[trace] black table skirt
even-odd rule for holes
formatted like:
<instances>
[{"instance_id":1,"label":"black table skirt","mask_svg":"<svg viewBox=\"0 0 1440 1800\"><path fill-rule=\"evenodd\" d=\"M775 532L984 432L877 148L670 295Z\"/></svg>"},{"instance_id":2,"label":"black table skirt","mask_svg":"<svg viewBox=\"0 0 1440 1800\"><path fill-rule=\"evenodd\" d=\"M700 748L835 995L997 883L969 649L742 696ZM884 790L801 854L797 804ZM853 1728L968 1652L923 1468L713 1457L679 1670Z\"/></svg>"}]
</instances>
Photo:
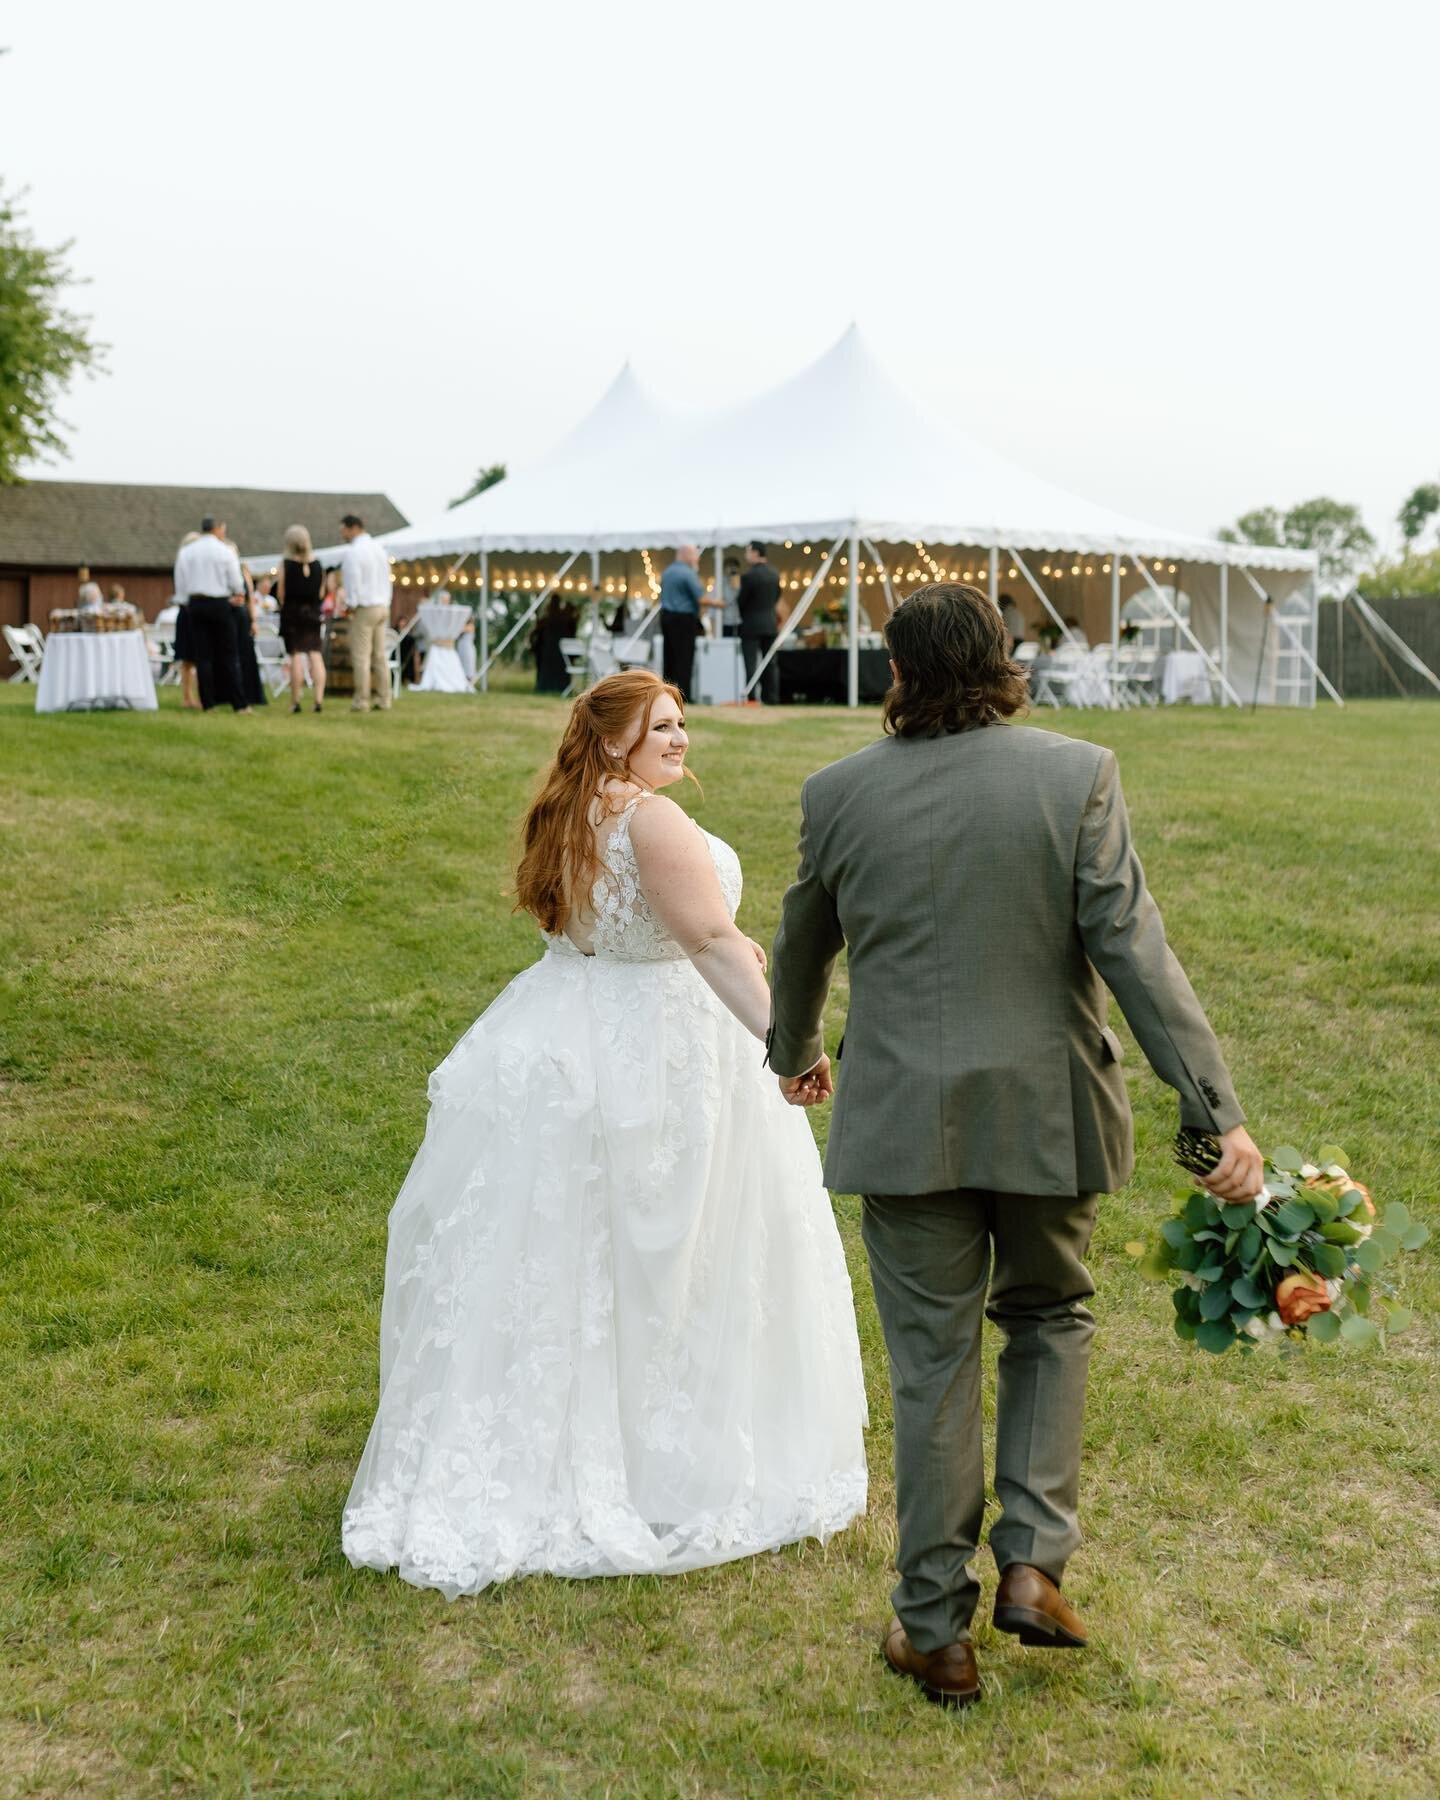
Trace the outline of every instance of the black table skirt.
<instances>
[{"instance_id":1,"label":"black table skirt","mask_svg":"<svg viewBox=\"0 0 1440 1800\"><path fill-rule=\"evenodd\" d=\"M782 702L803 701L828 701L844 704L847 700L847 651L843 649L801 649L783 649L777 657ZM859 653L859 698L862 703L873 704L882 701L890 685L889 658L883 650L862 649Z\"/></svg>"}]
</instances>

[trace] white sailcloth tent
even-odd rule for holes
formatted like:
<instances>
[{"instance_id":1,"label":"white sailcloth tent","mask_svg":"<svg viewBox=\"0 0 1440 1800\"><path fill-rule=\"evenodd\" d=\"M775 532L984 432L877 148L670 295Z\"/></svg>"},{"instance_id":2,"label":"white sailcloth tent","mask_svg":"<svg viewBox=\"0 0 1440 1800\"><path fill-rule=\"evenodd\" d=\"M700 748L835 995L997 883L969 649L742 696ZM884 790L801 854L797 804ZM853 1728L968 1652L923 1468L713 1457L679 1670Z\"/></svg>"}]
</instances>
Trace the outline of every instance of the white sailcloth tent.
<instances>
[{"instance_id":1,"label":"white sailcloth tent","mask_svg":"<svg viewBox=\"0 0 1440 1800\"><path fill-rule=\"evenodd\" d=\"M887 376L852 326L826 355L788 381L748 401L708 414L683 414L660 405L625 367L593 411L547 455L459 507L390 534L383 541L396 560L478 558L480 591L489 594L491 553L561 555L566 559L506 639L532 618L565 571L588 553L595 590L602 555L698 544L720 558L752 538L806 548L807 558L784 585L799 592L782 632L791 635L827 582L844 588L850 705L857 704L861 633L879 626L900 589L944 566L961 567L998 600L1002 583L1038 618L1077 620L1091 642L1118 646L1125 601L1141 594L1204 659L1224 702L1276 697L1273 664L1282 647L1303 657L1311 673L1303 695L1313 703L1316 666L1296 632L1297 594L1316 607L1316 557L1308 551L1220 543L1146 524L1065 491L1021 469L914 404Z\"/></svg>"}]
</instances>

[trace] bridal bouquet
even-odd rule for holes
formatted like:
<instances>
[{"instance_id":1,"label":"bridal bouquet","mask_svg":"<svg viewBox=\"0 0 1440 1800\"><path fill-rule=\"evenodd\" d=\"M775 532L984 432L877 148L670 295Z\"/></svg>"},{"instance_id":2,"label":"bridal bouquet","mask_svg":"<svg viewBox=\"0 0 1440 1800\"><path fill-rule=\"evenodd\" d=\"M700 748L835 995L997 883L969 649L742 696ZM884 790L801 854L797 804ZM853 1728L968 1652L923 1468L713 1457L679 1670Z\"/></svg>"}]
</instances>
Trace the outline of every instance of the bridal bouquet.
<instances>
[{"instance_id":1,"label":"bridal bouquet","mask_svg":"<svg viewBox=\"0 0 1440 1800\"><path fill-rule=\"evenodd\" d=\"M1381 1272L1402 1251L1418 1249L1430 1235L1401 1202L1388 1205L1381 1219L1368 1188L1351 1176L1343 1149L1327 1144L1311 1163L1288 1145L1266 1157L1264 1186L1254 1200L1229 1205L1197 1187L1162 1226L1160 1244L1127 1244L1144 1273L1158 1279L1179 1278L1173 1293L1176 1335L1216 1355L1236 1346L1248 1352L1261 1342L1305 1338L1364 1346L1406 1330L1414 1315L1394 1301ZM1186 1130L1176 1139L1176 1160L1193 1174L1204 1175L1219 1158L1215 1139Z\"/></svg>"}]
</instances>

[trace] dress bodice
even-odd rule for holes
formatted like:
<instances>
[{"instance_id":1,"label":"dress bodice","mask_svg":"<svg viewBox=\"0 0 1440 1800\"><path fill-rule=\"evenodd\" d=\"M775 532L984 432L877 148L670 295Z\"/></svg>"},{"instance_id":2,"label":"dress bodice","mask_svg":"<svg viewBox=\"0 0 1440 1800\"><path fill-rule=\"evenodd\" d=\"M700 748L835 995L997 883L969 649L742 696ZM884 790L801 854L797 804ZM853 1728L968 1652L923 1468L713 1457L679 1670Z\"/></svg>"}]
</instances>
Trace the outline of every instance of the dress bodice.
<instances>
[{"instance_id":1,"label":"dress bodice","mask_svg":"<svg viewBox=\"0 0 1440 1800\"><path fill-rule=\"evenodd\" d=\"M643 793L629 801L615 822L602 856L603 872L591 895L595 955L625 962L659 962L683 960L686 954L652 912L641 890L630 828L636 807L651 796ZM735 918L742 894L742 875L738 855L729 845L696 825L708 848L730 917Z\"/></svg>"}]
</instances>

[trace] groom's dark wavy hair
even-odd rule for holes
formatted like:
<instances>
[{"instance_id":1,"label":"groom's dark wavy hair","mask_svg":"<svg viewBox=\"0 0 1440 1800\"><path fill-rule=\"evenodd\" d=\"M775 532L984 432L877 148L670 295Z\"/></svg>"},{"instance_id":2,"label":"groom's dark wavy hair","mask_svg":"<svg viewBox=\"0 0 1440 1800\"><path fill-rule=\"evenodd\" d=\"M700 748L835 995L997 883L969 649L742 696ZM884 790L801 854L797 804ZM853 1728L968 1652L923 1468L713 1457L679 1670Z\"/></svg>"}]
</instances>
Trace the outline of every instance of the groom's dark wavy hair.
<instances>
[{"instance_id":1,"label":"groom's dark wavy hair","mask_svg":"<svg viewBox=\"0 0 1440 1800\"><path fill-rule=\"evenodd\" d=\"M1009 658L1006 630L997 607L977 588L963 584L935 583L917 590L900 603L884 625L884 641L899 674L885 697L883 717L886 731L902 737L932 737L993 724L1024 711L1029 698L1025 670Z\"/></svg>"}]
</instances>

